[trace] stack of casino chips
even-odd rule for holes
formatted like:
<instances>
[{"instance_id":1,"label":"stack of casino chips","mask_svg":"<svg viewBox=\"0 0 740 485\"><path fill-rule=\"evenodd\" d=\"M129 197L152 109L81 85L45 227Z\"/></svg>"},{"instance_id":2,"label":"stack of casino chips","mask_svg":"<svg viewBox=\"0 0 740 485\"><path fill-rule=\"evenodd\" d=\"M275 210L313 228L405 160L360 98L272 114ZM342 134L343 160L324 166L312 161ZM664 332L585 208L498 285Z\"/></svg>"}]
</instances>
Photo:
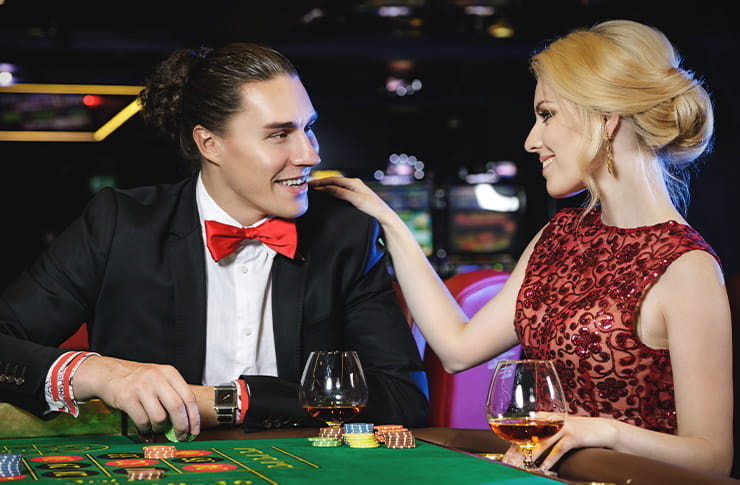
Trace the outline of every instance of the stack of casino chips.
<instances>
[{"instance_id":1,"label":"stack of casino chips","mask_svg":"<svg viewBox=\"0 0 740 485\"><path fill-rule=\"evenodd\" d=\"M354 432L352 433L345 433L344 438L345 442L352 448L376 448L380 446L380 444L377 439L373 433Z\"/></svg>"},{"instance_id":2,"label":"stack of casino chips","mask_svg":"<svg viewBox=\"0 0 740 485\"><path fill-rule=\"evenodd\" d=\"M385 441L384 437L384 433L392 431L408 431L403 425L397 424L388 424L384 425L374 425L374 432L379 442L384 443Z\"/></svg>"},{"instance_id":3,"label":"stack of casino chips","mask_svg":"<svg viewBox=\"0 0 740 485\"><path fill-rule=\"evenodd\" d=\"M402 425L398 424L374 425L370 423L347 423L342 427L330 427L320 428L318 437L308 437L314 447L329 447L340 446L343 442L354 448L378 448L382 442L388 448L392 449L415 448L416 444L414 434Z\"/></svg>"},{"instance_id":4,"label":"stack of casino chips","mask_svg":"<svg viewBox=\"0 0 740 485\"><path fill-rule=\"evenodd\" d=\"M371 423L345 423L343 427L345 436L349 433L373 433L374 429L374 425Z\"/></svg>"},{"instance_id":5,"label":"stack of casino chips","mask_svg":"<svg viewBox=\"0 0 740 485\"><path fill-rule=\"evenodd\" d=\"M338 426L334 427L323 427L319 429L319 437L331 437L339 439L341 441L343 441L343 434L344 432L342 426Z\"/></svg>"},{"instance_id":6,"label":"stack of casino chips","mask_svg":"<svg viewBox=\"0 0 740 485\"><path fill-rule=\"evenodd\" d=\"M342 440L339 438L327 436L320 436L316 437L310 437L308 438L311 443L313 447L337 447L343 444Z\"/></svg>"},{"instance_id":7,"label":"stack of casino chips","mask_svg":"<svg viewBox=\"0 0 740 485\"><path fill-rule=\"evenodd\" d=\"M416 446L415 442L415 438L412 432L401 425L387 424L389 425L379 425L375 426L375 433L379 441L385 444L387 448L399 449L400 448L413 448Z\"/></svg>"},{"instance_id":8,"label":"stack of casino chips","mask_svg":"<svg viewBox=\"0 0 740 485\"><path fill-rule=\"evenodd\" d=\"M175 446L171 445L150 445L143 447L144 453L144 458L149 459L155 459L155 460L175 458L176 454L176 450Z\"/></svg>"},{"instance_id":9,"label":"stack of casino chips","mask_svg":"<svg viewBox=\"0 0 740 485\"><path fill-rule=\"evenodd\" d=\"M164 470L158 469L143 469L139 470L133 470L129 471L127 476L128 480L143 480L160 479L164 477Z\"/></svg>"},{"instance_id":10,"label":"stack of casino chips","mask_svg":"<svg viewBox=\"0 0 740 485\"><path fill-rule=\"evenodd\" d=\"M412 432L408 430L390 430L383 433L384 442L386 447L393 449L414 448L416 447L415 438Z\"/></svg>"},{"instance_id":11,"label":"stack of casino chips","mask_svg":"<svg viewBox=\"0 0 740 485\"><path fill-rule=\"evenodd\" d=\"M369 423L346 423L344 426L344 440L351 448L377 448L379 443L374 433L373 424Z\"/></svg>"},{"instance_id":12,"label":"stack of casino chips","mask_svg":"<svg viewBox=\"0 0 740 485\"><path fill-rule=\"evenodd\" d=\"M22 459L22 455L18 454L0 454L0 479L5 478L11 478L21 476L23 468Z\"/></svg>"}]
</instances>

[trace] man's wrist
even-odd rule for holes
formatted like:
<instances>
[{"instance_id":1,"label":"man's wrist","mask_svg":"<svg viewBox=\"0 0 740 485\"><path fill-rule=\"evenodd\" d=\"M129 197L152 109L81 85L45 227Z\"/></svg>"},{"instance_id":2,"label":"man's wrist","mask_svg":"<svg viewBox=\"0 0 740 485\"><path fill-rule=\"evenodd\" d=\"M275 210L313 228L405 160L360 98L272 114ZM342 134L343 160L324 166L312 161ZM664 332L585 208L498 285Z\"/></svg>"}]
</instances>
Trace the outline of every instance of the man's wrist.
<instances>
[{"instance_id":1,"label":"man's wrist","mask_svg":"<svg viewBox=\"0 0 740 485\"><path fill-rule=\"evenodd\" d=\"M47 374L45 385L45 398L48 408L48 412L65 412L77 417L79 413L79 405L85 400L78 400L75 395L73 388L73 381L75 374L80 366L87 358L100 355L94 352L84 351L69 351L61 355L52 365Z\"/></svg>"},{"instance_id":2,"label":"man's wrist","mask_svg":"<svg viewBox=\"0 0 740 485\"><path fill-rule=\"evenodd\" d=\"M238 389L236 381L214 386L214 408L216 415L218 424L236 424L239 416L238 407Z\"/></svg>"}]
</instances>

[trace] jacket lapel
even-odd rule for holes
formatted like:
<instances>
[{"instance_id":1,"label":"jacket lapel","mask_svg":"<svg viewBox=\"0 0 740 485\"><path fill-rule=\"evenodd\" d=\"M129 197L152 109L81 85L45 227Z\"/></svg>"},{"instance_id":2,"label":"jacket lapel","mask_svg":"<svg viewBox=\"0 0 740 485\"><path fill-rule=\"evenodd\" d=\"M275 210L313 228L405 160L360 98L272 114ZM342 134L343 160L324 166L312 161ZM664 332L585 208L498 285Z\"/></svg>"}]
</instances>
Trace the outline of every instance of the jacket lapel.
<instances>
[{"instance_id":1,"label":"jacket lapel","mask_svg":"<svg viewBox=\"0 0 740 485\"><path fill-rule=\"evenodd\" d=\"M275 256L272 273L272 292L273 328L279 377L296 381L300 379L303 368L301 345L301 324L303 317L303 307L307 270L304 257L298 252L293 260L279 254Z\"/></svg>"},{"instance_id":2,"label":"jacket lapel","mask_svg":"<svg viewBox=\"0 0 740 485\"><path fill-rule=\"evenodd\" d=\"M179 369L187 382L200 384L203 378L206 338L206 293L204 248L195 199L195 177L185 185L180 195L181 200L175 211L171 228L171 243L166 253L167 263L172 275L174 291L175 333L174 339L175 353L175 366Z\"/></svg>"}]
</instances>

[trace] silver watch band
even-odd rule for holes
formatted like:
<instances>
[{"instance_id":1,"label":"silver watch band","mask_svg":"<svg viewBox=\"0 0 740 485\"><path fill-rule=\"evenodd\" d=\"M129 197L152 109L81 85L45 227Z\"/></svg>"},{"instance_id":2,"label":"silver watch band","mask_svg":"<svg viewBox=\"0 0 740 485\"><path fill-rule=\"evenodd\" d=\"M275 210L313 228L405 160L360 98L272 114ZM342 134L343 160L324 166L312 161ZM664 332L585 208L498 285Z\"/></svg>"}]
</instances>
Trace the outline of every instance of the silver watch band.
<instances>
[{"instance_id":1,"label":"silver watch band","mask_svg":"<svg viewBox=\"0 0 740 485\"><path fill-rule=\"evenodd\" d=\"M237 402L238 396L236 383L231 382L224 384L215 386L214 391L214 407L217 417L218 424L236 424L238 407Z\"/></svg>"}]
</instances>

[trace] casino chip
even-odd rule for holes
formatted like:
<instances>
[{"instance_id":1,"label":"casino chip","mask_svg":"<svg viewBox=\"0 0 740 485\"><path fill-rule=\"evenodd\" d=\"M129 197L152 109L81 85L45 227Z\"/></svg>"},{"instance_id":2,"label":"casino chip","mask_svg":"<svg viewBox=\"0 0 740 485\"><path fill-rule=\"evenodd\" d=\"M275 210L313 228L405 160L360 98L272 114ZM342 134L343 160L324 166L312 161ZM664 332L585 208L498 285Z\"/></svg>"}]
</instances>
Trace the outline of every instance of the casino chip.
<instances>
[{"instance_id":1,"label":"casino chip","mask_svg":"<svg viewBox=\"0 0 740 485\"><path fill-rule=\"evenodd\" d=\"M143 447L144 453L144 457L147 459L168 459L175 458L176 454L176 450L175 446L171 445L151 445Z\"/></svg>"},{"instance_id":2,"label":"casino chip","mask_svg":"<svg viewBox=\"0 0 740 485\"><path fill-rule=\"evenodd\" d=\"M140 480L159 479L164 477L164 470L158 469L142 469L140 470L132 470L128 472L128 480Z\"/></svg>"},{"instance_id":3,"label":"casino chip","mask_svg":"<svg viewBox=\"0 0 740 485\"><path fill-rule=\"evenodd\" d=\"M308 438L311 443L313 447L337 447L343 445L342 440L334 437L310 437Z\"/></svg>"},{"instance_id":4,"label":"casino chip","mask_svg":"<svg viewBox=\"0 0 740 485\"><path fill-rule=\"evenodd\" d=\"M164 434L167 439L171 442L179 442L182 440L178 440L173 427L170 427ZM191 441L195 439L195 436L189 433L188 432L186 439L186 441Z\"/></svg>"},{"instance_id":5,"label":"casino chip","mask_svg":"<svg viewBox=\"0 0 740 485\"><path fill-rule=\"evenodd\" d=\"M23 468L22 461L22 455L18 454L0 454L0 478L8 478L20 476L22 473Z\"/></svg>"},{"instance_id":6,"label":"casino chip","mask_svg":"<svg viewBox=\"0 0 740 485\"><path fill-rule=\"evenodd\" d=\"M173 425L170 422L167 430L164 434L167 439L171 442L179 442L182 441L178 439L175 433ZM186 438L185 441L191 441L195 439L195 436L189 433L188 433Z\"/></svg>"}]
</instances>

